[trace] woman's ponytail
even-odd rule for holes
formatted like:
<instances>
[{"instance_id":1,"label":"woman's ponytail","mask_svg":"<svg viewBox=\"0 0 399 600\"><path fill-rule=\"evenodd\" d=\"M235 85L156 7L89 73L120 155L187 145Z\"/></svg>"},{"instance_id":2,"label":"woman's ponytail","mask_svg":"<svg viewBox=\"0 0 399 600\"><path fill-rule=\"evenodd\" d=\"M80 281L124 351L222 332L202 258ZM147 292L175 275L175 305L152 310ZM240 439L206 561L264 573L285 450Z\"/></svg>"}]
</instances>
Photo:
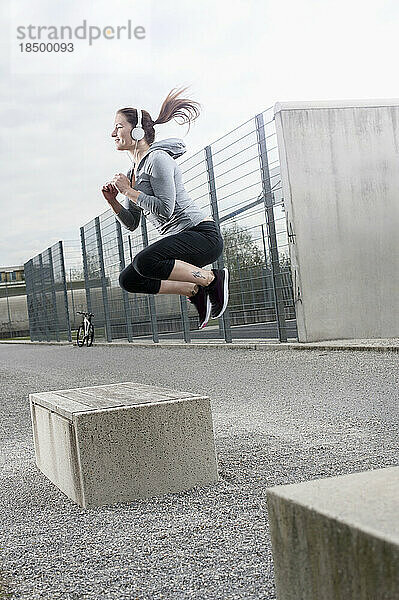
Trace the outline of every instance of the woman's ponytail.
<instances>
[{"instance_id":1,"label":"woman's ponytail","mask_svg":"<svg viewBox=\"0 0 399 600\"><path fill-rule=\"evenodd\" d=\"M179 124L183 124L188 123L190 130L190 123L200 116L200 109L201 105L197 102L183 98L178 98L179 95L187 89L187 87L181 89L175 88L171 90L162 104L158 118L154 122L154 124L162 124L174 119Z\"/></svg>"}]
</instances>

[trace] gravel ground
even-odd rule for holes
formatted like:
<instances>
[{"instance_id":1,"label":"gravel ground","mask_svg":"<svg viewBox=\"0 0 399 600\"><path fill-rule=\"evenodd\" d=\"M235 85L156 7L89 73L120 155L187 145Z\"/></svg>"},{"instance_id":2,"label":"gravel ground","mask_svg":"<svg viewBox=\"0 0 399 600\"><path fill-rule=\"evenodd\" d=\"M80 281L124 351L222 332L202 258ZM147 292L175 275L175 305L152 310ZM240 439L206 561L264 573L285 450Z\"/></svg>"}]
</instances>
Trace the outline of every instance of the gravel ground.
<instances>
[{"instance_id":1,"label":"gravel ground","mask_svg":"<svg viewBox=\"0 0 399 600\"><path fill-rule=\"evenodd\" d=\"M0 414L1 453L0 598L66 600L274 599L273 567L267 517L266 487L398 464L398 354L390 353L339 351L258 351L216 348L148 348L98 347L79 349L75 347L1 345L0 350L1 395ZM181 493L88 510L77 507L48 481L35 467L28 399L28 393L124 381L137 381L211 396L220 478L219 484Z\"/></svg>"}]
</instances>

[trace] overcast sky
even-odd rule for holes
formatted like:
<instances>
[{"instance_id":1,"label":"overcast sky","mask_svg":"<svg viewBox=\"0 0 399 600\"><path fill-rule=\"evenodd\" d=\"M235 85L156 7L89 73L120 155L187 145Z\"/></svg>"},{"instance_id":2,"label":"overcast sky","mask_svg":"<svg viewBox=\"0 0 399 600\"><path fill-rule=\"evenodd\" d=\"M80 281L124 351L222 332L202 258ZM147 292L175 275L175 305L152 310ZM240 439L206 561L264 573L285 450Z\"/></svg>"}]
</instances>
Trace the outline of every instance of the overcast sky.
<instances>
[{"instance_id":1,"label":"overcast sky","mask_svg":"<svg viewBox=\"0 0 399 600\"><path fill-rule=\"evenodd\" d=\"M116 109L127 106L142 106L155 120L166 94L176 86L189 85L191 98L202 104L202 113L187 135L187 127L173 123L156 127L156 140L182 136L187 146L187 157L278 101L395 98L399 97L397 74L399 7L397 0L248 0L244 1L224 0L101 0L63 3L46 0L19 0L9 4L2 0L0 9L4 35L1 40L1 84L0 88L1 130L1 187L0 266L21 264L59 239L79 239L79 227L108 208L100 188L117 172L126 172L130 165L129 157L115 150L110 136ZM74 53L22 53L15 28L29 25L78 26L87 20L87 26L114 27L126 25L129 18L133 27L142 26L147 30L145 39L96 40L91 46L84 40L75 41Z\"/></svg>"}]
</instances>

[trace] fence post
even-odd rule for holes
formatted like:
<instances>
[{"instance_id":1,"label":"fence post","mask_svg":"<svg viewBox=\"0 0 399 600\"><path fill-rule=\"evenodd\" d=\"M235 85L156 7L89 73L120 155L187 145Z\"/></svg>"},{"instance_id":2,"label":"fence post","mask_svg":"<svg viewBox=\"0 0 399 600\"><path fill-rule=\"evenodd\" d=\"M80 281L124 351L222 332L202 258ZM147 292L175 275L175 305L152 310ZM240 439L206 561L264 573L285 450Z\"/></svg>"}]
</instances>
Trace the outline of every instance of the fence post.
<instances>
[{"instance_id":1,"label":"fence post","mask_svg":"<svg viewBox=\"0 0 399 600\"><path fill-rule=\"evenodd\" d=\"M104 261L102 240L99 215L95 219L95 223L97 246L99 261L101 280L103 302L105 322L106 334L106 338L108 342L112 341L111 327L109 310L107 289L106 284L105 270Z\"/></svg>"},{"instance_id":2,"label":"fence post","mask_svg":"<svg viewBox=\"0 0 399 600\"><path fill-rule=\"evenodd\" d=\"M43 312L45 320L44 327L44 334L47 341L52 341L50 340L49 325L47 308L46 297L44 280L43 265L42 255L40 252L39 257L40 280L41 282L41 296L42 300Z\"/></svg>"},{"instance_id":3,"label":"fence post","mask_svg":"<svg viewBox=\"0 0 399 600\"><path fill-rule=\"evenodd\" d=\"M264 225L262 223L261 226L262 236L262 240L264 255L264 267L263 278L264 286L263 284L264 290L265 312L265 318L267 321L268 315L268 303L270 302L274 303L272 298L270 298L270 287L268 281L268 277L267 273L268 269L267 262L267 255L265 237L264 229Z\"/></svg>"},{"instance_id":4,"label":"fence post","mask_svg":"<svg viewBox=\"0 0 399 600\"><path fill-rule=\"evenodd\" d=\"M31 341L34 341L35 335L35 325L36 319L34 306L33 283L32 276L33 278L33 263L32 258L24 264L25 284L26 288L27 304L29 324L29 329L30 337Z\"/></svg>"},{"instance_id":5,"label":"fence post","mask_svg":"<svg viewBox=\"0 0 399 600\"><path fill-rule=\"evenodd\" d=\"M180 295L179 297L180 301L180 305L182 318L183 330L183 338L186 343L191 343L190 325L188 316L187 297Z\"/></svg>"},{"instance_id":6,"label":"fence post","mask_svg":"<svg viewBox=\"0 0 399 600\"><path fill-rule=\"evenodd\" d=\"M76 312L74 300L73 284L72 280L71 271L71 267L69 271L70 281L70 288L72 307L72 311L73 317L71 320L70 324L71 332L74 327L76 316Z\"/></svg>"},{"instance_id":7,"label":"fence post","mask_svg":"<svg viewBox=\"0 0 399 600\"><path fill-rule=\"evenodd\" d=\"M206 146L205 149L206 164L207 170L209 191L212 215L217 226L220 226L215 180L212 155L211 146ZM223 333L225 341L228 343L232 343L232 338L230 322L230 315L229 310L227 307L222 316L222 320L219 319L219 325ZM221 269L224 267L223 252L217 260L215 268Z\"/></svg>"},{"instance_id":8,"label":"fence post","mask_svg":"<svg viewBox=\"0 0 399 600\"><path fill-rule=\"evenodd\" d=\"M238 255L236 256L237 272L241 299L242 311L243 319L242 324L245 324L246 320L246 309L245 296L243 291L242 282L241 271L239 257Z\"/></svg>"},{"instance_id":9,"label":"fence post","mask_svg":"<svg viewBox=\"0 0 399 600\"><path fill-rule=\"evenodd\" d=\"M263 114L262 113L255 115L258 146L258 151L260 163L262 186L264 199L269 251L271 258L271 262L272 280L277 323L279 340L281 342L287 342L287 334L285 316L284 301L282 295L282 283L275 226L273 202L273 195L271 189L271 185L264 125Z\"/></svg>"},{"instance_id":10,"label":"fence post","mask_svg":"<svg viewBox=\"0 0 399 600\"><path fill-rule=\"evenodd\" d=\"M152 294L148 294L148 299L150 314L151 323L152 331L152 335L154 343L158 343L159 341L158 327L157 324L156 311L154 295ZM148 235L146 221L143 216L141 219L141 227L142 235L143 247L148 247Z\"/></svg>"},{"instance_id":11,"label":"fence post","mask_svg":"<svg viewBox=\"0 0 399 600\"><path fill-rule=\"evenodd\" d=\"M34 263L34 259L30 259L29 263L31 264L30 288L32 301L30 308L30 315L32 315L32 329L30 325L31 336L32 341L41 341L41 327L39 315L39 304L37 290L38 287L41 288L40 283L36 281L38 274L38 270L40 271Z\"/></svg>"},{"instance_id":12,"label":"fence post","mask_svg":"<svg viewBox=\"0 0 399 600\"><path fill-rule=\"evenodd\" d=\"M52 295L53 309L56 335L56 339L59 343L60 339L60 334L58 316L57 306L57 302L55 286L55 281L53 265L53 260L51 246L48 250L49 254L50 270L50 274L52 290Z\"/></svg>"},{"instance_id":13,"label":"fence post","mask_svg":"<svg viewBox=\"0 0 399 600\"><path fill-rule=\"evenodd\" d=\"M69 342L72 342L71 326L70 322L68 301L67 288L66 275L64 259L63 244L61 240L58 242L59 244L60 260L62 277L63 287L64 298L65 310L66 320L68 339Z\"/></svg>"},{"instance_id":14,"label":"fence post","mask_svg":"<svg viewBox=\"0 0 399 600\"><path fill-rule=\"evenodd\" d=\"M81 244L82 256L83 267L86 293L87 311L92 314L91 294L90 293L89 278L86 248L85 237L84 229L83 225L80 229Z\"/></svg>"},{"instance_id":15,"label":"fence post","mask_svg":"<svg viewBox=\"0 0 399 600\"><path fill-rule=\"evenodd\" d=\"M128 292L124 289L122 289L123 302L124 306L125 317L127 334L128 341L132 342L133 338L131 321L129 307L129 301ZM125 263L122 232L121 225L115 218L118 247L120 267L120 273L125 267Z\"/></svg>"}]
</instances>

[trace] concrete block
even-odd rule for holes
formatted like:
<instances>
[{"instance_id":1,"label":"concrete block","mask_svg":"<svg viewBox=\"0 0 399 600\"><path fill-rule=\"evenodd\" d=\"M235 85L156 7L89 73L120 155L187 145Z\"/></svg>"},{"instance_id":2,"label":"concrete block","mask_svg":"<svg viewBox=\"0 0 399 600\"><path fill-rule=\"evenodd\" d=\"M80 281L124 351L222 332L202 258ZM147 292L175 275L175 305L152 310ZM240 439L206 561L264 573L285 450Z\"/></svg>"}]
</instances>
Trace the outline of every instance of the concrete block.
<instances>
[{"instance_id":1,"label":"concrete block","mask_svg":"<svg viewBox=\"0 0 399 600\"><path fill-rule=\"evenodd\" d=\"M37 466L60 490L82 507L92 507L187 490L193 487L215 483L218 479L216 455L210 401L208 397L130 382L124 383L29 394Z\"/></svg>"},{"instance_id":2,"label":"concrete block","mask_svg":"<svg viewBox=\"0 0 399 600\"><path fill-rule=\"evenodd\" d=\"M399 596L399 467L393 467L291 485L279 486L267 489L268 506L278 600L397 600Z\"/></svg>"}]
</instances>

